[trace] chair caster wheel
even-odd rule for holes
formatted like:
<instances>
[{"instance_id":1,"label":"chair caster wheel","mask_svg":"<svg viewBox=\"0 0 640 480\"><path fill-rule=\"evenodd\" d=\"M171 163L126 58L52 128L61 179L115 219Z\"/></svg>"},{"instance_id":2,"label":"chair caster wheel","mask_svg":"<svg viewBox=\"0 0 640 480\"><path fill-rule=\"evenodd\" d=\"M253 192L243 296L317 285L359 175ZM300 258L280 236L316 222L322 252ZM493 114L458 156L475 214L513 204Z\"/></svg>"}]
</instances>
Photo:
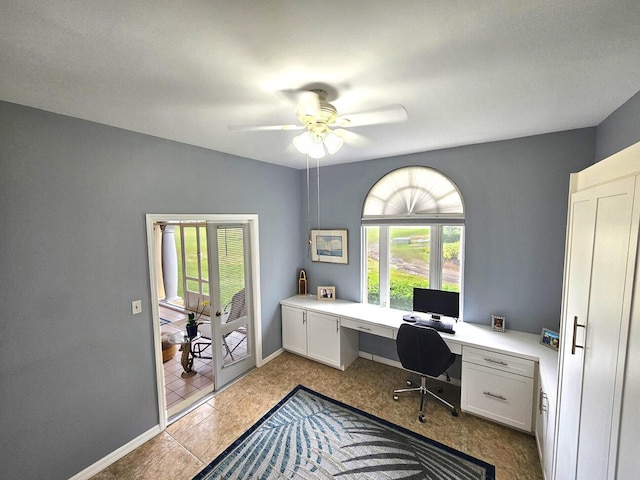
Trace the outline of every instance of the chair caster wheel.
<instances>
[{"instance_id":1,"label":"chair caster wheel","mask_svg":"<svg viewBox=\"0 0 640 480\"><path fill-rule=\"evenodd\" d=\"M458 417L459 415L459 414L454 408L451 413L453 417Z\"/></svg>"},{"instance_id":2,"label":"chair caster wheel","mask_svg":"<svg viewBox=\"0 0 640 480\"><path fill-rule=\"evenodd\" d=\"M419 414L418 419L421 423L425 423L426 421L424 415L420 415Z\"/></svg>"},{"instance_id":3,"label":"chair caster wheel","mask_svg":"<svg viewBox=\"0 0 640 480\"><path fill-rule=\"evenodd\" d=\"M393 400L396 401L400 400L399 399L399 396L396 394L393 395Z\"/></svg>"}]
</instances>

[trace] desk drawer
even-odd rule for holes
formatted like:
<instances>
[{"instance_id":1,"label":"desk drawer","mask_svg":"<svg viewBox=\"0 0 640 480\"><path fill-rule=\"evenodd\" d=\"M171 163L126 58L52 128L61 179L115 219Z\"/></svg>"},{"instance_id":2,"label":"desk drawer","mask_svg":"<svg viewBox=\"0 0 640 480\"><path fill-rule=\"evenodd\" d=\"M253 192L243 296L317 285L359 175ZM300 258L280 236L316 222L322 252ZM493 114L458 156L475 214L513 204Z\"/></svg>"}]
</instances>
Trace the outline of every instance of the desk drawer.
<instances>
[{"instance_id":1,"label":"desk drawer","mask_svg":"<svg viewBox=\"0 0 640 480\"><path fill-rule=\"evenodd\" d=\"M494 369L525 376L530 378L534 377L535 362L531 360L481 349L473 347L463 346L463 361L483 366Z\"/></svg>"},{"instance_id":2,"label":"desk drawer","mask_svg":"<svg viewBox=\"0 0 640 480\"><path fill-rule=\"evenodd\" d=\"M375 335L389 338L394 339L394 333L392 328L373 324L352 319L348 318L341 318L341 326L344 327Z\"/></svg>"},{"instance_id":3,"label":"desk drawer","mask_svg":"<svg viewBox=\"0 0 640 480\"><path fill-rule=\"evenodd\" d=\"M488 368L463 361L462 366L461 399L461 410L470 413L529 432L532 430L533 397L533 379L519 375Z\"/></svg>"}]
</instances>

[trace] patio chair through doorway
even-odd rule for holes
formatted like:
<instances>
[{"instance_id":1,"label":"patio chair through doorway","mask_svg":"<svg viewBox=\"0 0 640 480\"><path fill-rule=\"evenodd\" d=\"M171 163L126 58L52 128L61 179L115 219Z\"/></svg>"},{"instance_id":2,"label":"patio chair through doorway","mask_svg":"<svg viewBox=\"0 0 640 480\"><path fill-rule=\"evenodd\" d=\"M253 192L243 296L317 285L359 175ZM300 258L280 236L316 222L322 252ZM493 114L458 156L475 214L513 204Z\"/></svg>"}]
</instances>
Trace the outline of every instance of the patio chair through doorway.
<instances>
[{"instance_id":1,"label":"patio chair through doorway","mask_svg":"<svg viewBox=\"0 0 640 480\"><path fill-rule=\"evenodd\" d=\"M246 305L245 288L234 294L229 303L225 306L221 315L222 319L222 323L228 323L241 317L247 315ZM202 337L193 343L192 348L193 356L197 358L212 359L212 351L205 352L212 344L212 330L210 321L205 321L201 323ZM231 360L235 362L234 353L242 343L246 341L246 336L247 332L245 326L241 326L235 330L222 336L222 341L225 352L224 358L229 356ZM229 345L232 334L235 344ZM242 338L237 338L239 334Z\"/></svg>"}]
</instances>

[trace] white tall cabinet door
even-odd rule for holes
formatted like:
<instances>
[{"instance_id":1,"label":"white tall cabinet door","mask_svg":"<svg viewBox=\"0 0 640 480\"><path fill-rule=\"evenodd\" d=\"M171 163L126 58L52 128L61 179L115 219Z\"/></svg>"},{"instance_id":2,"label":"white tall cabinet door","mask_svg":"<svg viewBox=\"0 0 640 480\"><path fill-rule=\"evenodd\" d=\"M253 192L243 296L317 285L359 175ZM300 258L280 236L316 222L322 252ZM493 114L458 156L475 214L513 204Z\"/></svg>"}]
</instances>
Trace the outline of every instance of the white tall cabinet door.
<instances>
[{"instance_id":1,"label":"white tall cabinet door","mask_svg":"<svg viewBox=\"0 0 640 480\"><path fill-rule=\"evenodd\" d=\"M308 357L340 368L341 361L340 352L340 321L338 317L312 312L307 312Z\"/></svg>"},{"instance_id":2,"label":"white tall cabinet door","mask_svg":"<svg viewBox=\"0 0 640 480\"><path fill-rule=\"evenodd\" d=\"M565 318L561 325L560 359L562 378L559 385L557 418L562 427L557 430L556 445L556 458L563 460L557 462L555 478L568 480L575 477L578 441L584 353L580 348L572 348L574 342L579 345L583 345L583 327L577 328L575 334L580 338L574 338L574 324L586 325L587 319L591 264L596 210L595 189L572 194L570 205L565 282L570 287L565 290L563 310Z\"/></svg>"},{"instance_id":3,"label":"white tall cabinet door","mask_svg":"<svg viewBox=\"0 0 640 480\"><path fill-rule=\"evenodd\" d=\"M636 252L630 245L635 178L631 177L597 188L597 207L589 304L589 320L587 325L578 453L577 478L608 479L609 461L615 462L615 458L611 458L612 430L615 423L614 413L618 413L615 402L622 376L617 370L619 352L625 350L626 345L620 345L620 340L628 325L633 275L629 255ZM633 239L634 246L638 239ZM617 444L617 438L612 444Z\"/></svg>"},{"instance_id":4,"label":"white tall cabinet door","mask_svg":"<svg viewBox=\"0 0 640 480\"><path fill-rule=\"evenodd\" d=\"M616 453L609 448L618 442L612 438L612 429L617 414L616 397L622 377L617 371L619 346L624 325L628 325L630 294L636 239L631 239L635 177L622 179L572 195L568 242L561 344L555 468L555 479L607 478L610 458Z\"/></svg>"}]
</instances>

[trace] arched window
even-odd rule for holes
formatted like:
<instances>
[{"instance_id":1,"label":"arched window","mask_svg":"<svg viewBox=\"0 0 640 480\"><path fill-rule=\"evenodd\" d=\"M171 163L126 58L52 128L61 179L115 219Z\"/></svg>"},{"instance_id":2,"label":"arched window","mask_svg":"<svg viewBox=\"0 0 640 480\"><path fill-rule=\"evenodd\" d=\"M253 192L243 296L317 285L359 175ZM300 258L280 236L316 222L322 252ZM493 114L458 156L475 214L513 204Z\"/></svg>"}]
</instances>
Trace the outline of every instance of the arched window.
<instances>
[{"instance_id":1,"label":"arched window","mask_svg":"<svg viewBox=\"0 0 640 480\"><path fill-rule=\"evenodd\" d=\"M413 287L419 287L461 292L463 280L464 238L464 203L457 186L447 177L437 170L421 166L410 166L393 171L381 178L369 191L364 202L362 221L364 245L363 254L363 302L404 310L411 310Z\"/></svg>"}]
</instances>

